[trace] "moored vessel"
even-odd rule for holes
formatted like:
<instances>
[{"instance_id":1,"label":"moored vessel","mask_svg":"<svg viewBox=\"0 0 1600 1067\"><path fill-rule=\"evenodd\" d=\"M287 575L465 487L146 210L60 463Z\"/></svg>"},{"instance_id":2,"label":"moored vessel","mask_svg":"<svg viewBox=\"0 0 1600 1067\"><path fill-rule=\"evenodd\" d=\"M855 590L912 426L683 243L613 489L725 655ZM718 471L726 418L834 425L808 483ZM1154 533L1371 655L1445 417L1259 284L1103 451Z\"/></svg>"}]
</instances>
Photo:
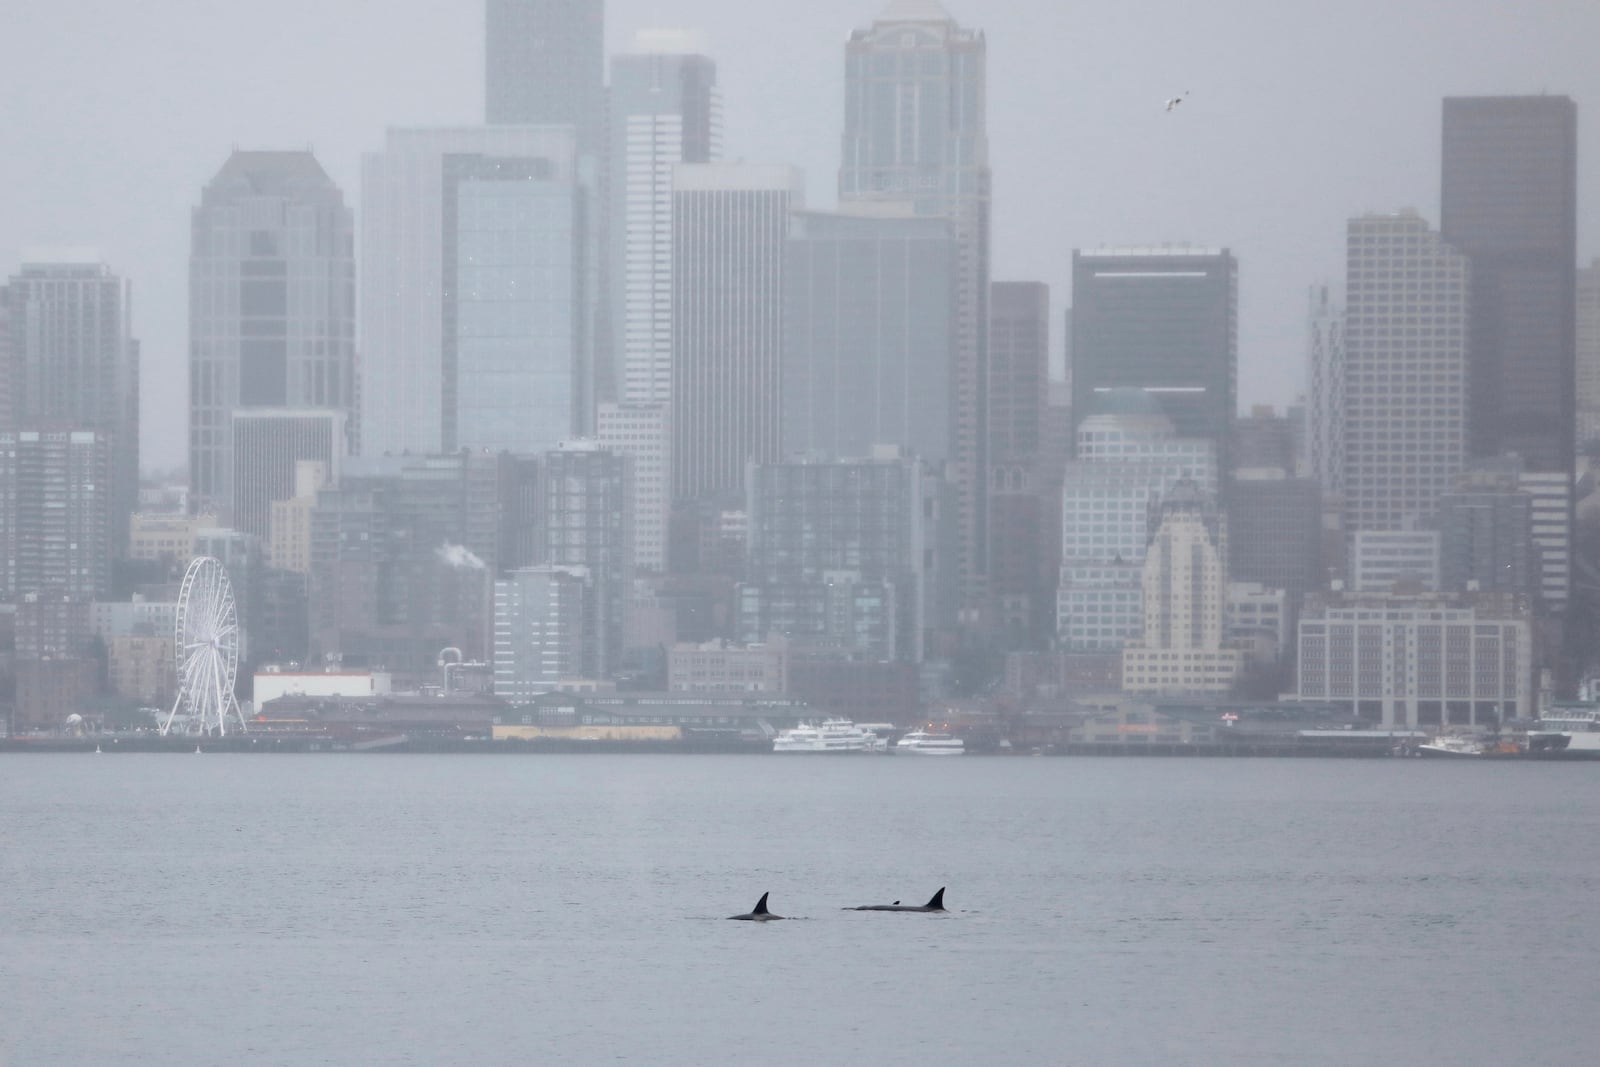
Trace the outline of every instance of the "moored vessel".
<instances>
[{"instance_id":1,"label":"moored vessel","mask_svg":"<svg viewBox=\"0 0 1600 1067\"><path fill-rule=\"evenodd\" d=\"M773 751L780 753L845 753L886 751L887 742L875 734L863 729L848 719L830 718L819 724L803 723L793 729L781 731L773 743Z\"/></svg>"},{"instance_id":2,"label":"moored vessel","mask_svg":"<svg viewBox=\"0 0 1600 1067\"><path fill-rule=\"evenodd\" d=\"M948 733L919 729L907 733L899 739L893 750L897 754L936 756L956 756L965 754L964 742Z\"/></svg>"}]
</instances>

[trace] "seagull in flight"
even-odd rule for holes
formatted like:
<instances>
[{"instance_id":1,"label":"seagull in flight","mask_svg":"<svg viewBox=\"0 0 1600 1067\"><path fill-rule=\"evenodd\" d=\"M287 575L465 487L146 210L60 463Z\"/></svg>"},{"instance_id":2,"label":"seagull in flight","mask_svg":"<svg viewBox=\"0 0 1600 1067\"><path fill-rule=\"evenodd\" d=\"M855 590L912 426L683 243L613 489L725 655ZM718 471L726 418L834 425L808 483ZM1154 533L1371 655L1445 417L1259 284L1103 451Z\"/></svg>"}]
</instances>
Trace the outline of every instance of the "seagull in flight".
<instances>
[{"instance_id":1,"label":"seagull in flight","mask_svg":"<svg viewBox=\"0 0 1600 1067\"><path fill-rule=\"evenodd\" d=\"M1189 90L1185 90L1181 95L1167 100L1165 106L1166 112L1171 112L1178 108L1184 100L1189 94Z\"/></svg>"}]
</instances>

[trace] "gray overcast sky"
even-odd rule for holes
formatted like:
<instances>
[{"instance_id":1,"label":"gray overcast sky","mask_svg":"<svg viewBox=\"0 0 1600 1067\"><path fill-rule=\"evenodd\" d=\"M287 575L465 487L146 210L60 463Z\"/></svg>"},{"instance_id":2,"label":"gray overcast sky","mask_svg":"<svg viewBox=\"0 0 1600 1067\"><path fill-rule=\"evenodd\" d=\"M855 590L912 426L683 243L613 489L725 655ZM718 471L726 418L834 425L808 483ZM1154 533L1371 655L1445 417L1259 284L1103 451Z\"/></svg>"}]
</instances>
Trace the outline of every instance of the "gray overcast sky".
<instances>
[{"instance_id":1,"label":"gray overcast sky","mask_svg":"<svg viewBox=\"0 0 1600 1067\"><path fill-rule=\"evenodd\" d=\"M1600 4L1592 0L1000 0L945 0L953 16L988 33L995 279L1043 279L1052 285L1052 346L1060 352L1060 310L1069 303L1070 250L1108 243L1188 242L1231 247L1241 260L1241 403L1287 402L1303 382L1305 290L1315 280L1342 276L1343 222L1350 214L1412 206L1437 225L1440 98L1446 95L1546 92L1571 94L1580 104L1580 259L1600 254L1593 145L1600 143ZM188 211L231 148L311 147L359 212L359 155L381 146L384 127L481 121L483 0L8 0L0 40L0 272L12 273L28 247L91 246L134 283L135 334L143 340L145 465L175 466L184 459ZM607 0L609 50L619 50L639 27L672 26L706 30L724 94L727 157L804 167L812 206L832 205L842 119L842 44L852 28L868 24L887 0ZM1163 111L1163 99L1186 90L1192 94L1176 114Z\"/></svg>"}]
</instances>

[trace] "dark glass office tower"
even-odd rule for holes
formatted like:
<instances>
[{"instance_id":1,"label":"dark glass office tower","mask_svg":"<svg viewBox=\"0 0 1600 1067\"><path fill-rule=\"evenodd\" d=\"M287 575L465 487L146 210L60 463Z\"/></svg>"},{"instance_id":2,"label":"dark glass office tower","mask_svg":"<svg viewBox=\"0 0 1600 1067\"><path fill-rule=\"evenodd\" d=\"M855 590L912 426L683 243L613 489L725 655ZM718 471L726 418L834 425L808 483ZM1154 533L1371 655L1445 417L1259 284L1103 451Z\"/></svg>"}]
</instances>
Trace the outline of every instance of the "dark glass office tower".
<instances>
[{"instance_id":1,"label":"dark glass office tower","mask_svg":"<svg viewBox=\"0 0 1600 1067\"><path fill-rule=\"evenodd\" d=\"M1574 432L1576 234L1576 105L1565 96L1447 98L1443 104L1441 236L1471 262L1469 435L1471 451L1478 457L1517 452L1531 471L1572 471Z\"/></svg>"},{"instance_id":2,"label":"dark glass office tower","mask_svg":"<svg viewBox=\"0 0 1600 1067\"><path fill-rule=\"evenodd\" d=\"M1226 479L1231 457L1229 443L1236 405L1238 264L1229 250L1166 246L1073 252L1072 405L1074 413L1095 411L1095 398L1114 389L1137 388L1159 401L1181 437L1204 437L1217 442L1220 469Z\"/></svg>"},{"instance_id":3,"label":"dark glass office tower","mask_svg":"<svg viewBox=\"0 0 1600 1067\"><path fill-rule=\"evenodd\" d=\"M603 125L604 91L604 0L486 0L486 119L489 124L570 125L577 127L579 152L590 155L598 151Z\"/></svg>"}]
</instances>

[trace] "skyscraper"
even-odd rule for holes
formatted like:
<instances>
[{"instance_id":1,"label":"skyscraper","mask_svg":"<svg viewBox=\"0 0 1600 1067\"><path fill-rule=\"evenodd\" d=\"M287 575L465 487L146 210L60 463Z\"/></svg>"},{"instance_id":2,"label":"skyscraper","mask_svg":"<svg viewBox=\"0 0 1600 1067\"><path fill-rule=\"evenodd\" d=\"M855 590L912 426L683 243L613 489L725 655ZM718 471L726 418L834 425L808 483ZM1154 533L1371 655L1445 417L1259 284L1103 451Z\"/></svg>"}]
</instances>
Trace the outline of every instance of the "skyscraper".
<instances>
[{"instance_id":1,"label":"skyscraper","mask_svg":"<svg viewBox=\"0 0 1600 1067\"><path fill-rule=\"evenodd\" d=\"M1048 392L1049 288L1040 282L995 282L991 289L989 340L990 361L988 478L989 586L1000 627L1010 646L1041 645L1053 628L1054 595L1048 584L1040 582L1043 547L1056 541L1045 536L1045 526L1057 523L1057 515L1046 511L1041 465Z\"/></svg>"},{"instance_id":2,"label":"skyscraper","mask_svg":"<svg viewBox=\"0 0 1600 1067\"><path fill-rule=\"evenodd\" d=\"M585 272L588 214L583 191L572 174L540 158L496 158L464 154L445 157L442 207L443 275L441 446L444 451L466 448L534 455L589 426L592 399L591 322Z\"/></svg>"},{"instance_id":3,"label":"skyscraper","mask_svg":"<svg viewBox=\"0 0 1600 1067\"><path fill-rule=\"evenodd\" d=\"M590 212L593 201L578 173L570 128L497 126L389 131L384 151L363 159L361 453L437 453L459 447L464 398L468 425L495 425L499 385L512 397L526 397L531 377L545 371L550 389L584 388L589 376L588 324L592 323L595 274ZM541 395L540 405L586 417L586 400ZM572 253L558 270L550 241ZM576 352L556 351L570 336ZM559 188L580 187L569 199ZM572 322L559 317L570 307Z\"/></svg>"},{"instance_id":4,"label":"skyscraper","mask_svg":"<svg viewBox=\"0 0 1600 1067\"><path fill-rule=\"evenodd\" d=\"M846 107L839 201L906 201L916 215L944 217L954 222L958 247L954 308L955 357L951 469L958 493L960 583L969 606L981 605L988 550L986 522L988 349L987 343L990 259L990 188L986 128L986 43L983 32L961 28L937 0L892 0L869 28L853 32L846 48Z\"/></svg>"},{"instance_id":5,"label":"skyscraper","mask_svg":"<svg viewBox=\"0 0 1600 1067\"><path fill-rule=\"evenodd\" d=\"M953 297L957 249L949 221L881 210L869 214L856 204L854 212L802 212L791 216L784 271L783 450L786 457L803 453L830 459L862 458L877 444L901 445L933 465L949 460L954 342Z\"/></svg>"},{"instance_id":6,"label":"skyscraper","mask_svg":"<svg viewBox=\"0 0 1600 1067\"><path fill-rule=\"evenodd\" d=\"M1447 244L1416 213L1404 212L1392 215L1369 215L1349 220L1347 244L1347 293L1342 402L1344 419L1343 468L1347 532L1396 530L1431 518L1441 495L1452 488L1467 458L1468 290L1470 274L1466 258Z\"/></svg>"},{"instance_id":7,"label":"skyscraper","mask_svg":"<svg viewBox=\"0 0 1600 1067\"><path fill-rule=\"evenodd\" d=\"M1116 388L1139 388L1158 399L1182 436L1209 438L1217 443L1219 460L1225 480L1231 464L1231 429L1236 410L1238 266L1228 249L1164 246L1075 251L1073 261L1073 327L1071 376L1074 412L1089 412L1094 395Z\"/></svg>"},{"instance_id":8,"label":"skyscraper","mask_svg":"<svg viewBox=\"0 0 1600 1067\"><path fill-rule=\"evenodd\" d=\"M544 455L543 502L545 561L552 566L582 569L588 581L588 597L585 607L584 674L595 679L613 674L621 660L625 617L632 580L631 458L608 450L591 440L565 442Z\"/></svg>"},{"instance_id":9,"label":"skyscraper","mask_svg":"<svg viewBox=\"0 0 1600 1067\"><path fill-rule=\"evenodd\" d=\"M1178 483L1188 483L1207 496L1216 495L1219 475L1213 439L1179 437L1157 399L1139 389L1120 389L1097 395L1093 406L1077 427L1076 458L1066 464L1061 495L1061 553L1057 605L1057 636L1064 650L1086 652L1113 652L1141 631L1142 566L1157 505Z\"/></svg>"},{"instance_id":10,"label":"skyscraper","mask_svg":"<svg viewBox=\"0 0 1600 1067\"><path fill-rule=\"evenodd\" d=\"M781 374L783 265L788 214L802 205L802 176L790 167L735 164L680 164L676 169L673 212L672 489L675 500L689 501L742 492L746 464L775 462L781 454Z\"/></svg>"},{"instance_id":11,"label":"skyscraper","mask_svg":"<svg viewBox=\"0 0 1600 1067\"><path fill-rule=\"evenodd\" d=\"M324 482L337 482L347 453L346 413L339 409L304 409L259 408L237 410L232 418L233 502L231 527L259 538L264 543L270 542L274 504L291 500L296 496L296 471L298 464L309 461L321 464Z\"/></svg>"},{"instance_id":12,"label":"skyscraper","mask_svg":"<svg viewBox=\"0 0 1600 1067\"><path fill-rule=\"evenodd\" d=\"M190 507L216 513L233 523L234 490L233 415L237 409L315 407L354 413L356 407L354 222L341 192L309 151L234 151L205 189L191 219L190 298Z\"/></svg>"},{"instance_id":13,"label":"skyscraper","mask_svg":"<svg viewBox=\"0 0 1600 1067\"><path fill-rule=\"evenodd\" d=\"M64 426L53 429L26 429L16 432L0 432L0 601L11 601L25 594L44 591L86 601L110 595L115 483L110 477L116 435Z\"/></svg>"},{"instance_id":14,"label":"skyscraper","mask_svg":"<svg viewBox=\"0 0 1600 1067\"><path fill-rule=\"evenodd\" d=\"M1577 271L1576 328L1576 444L1580 449L1587 443L1600 439L1600 259Z\"/></svg>"},{"instance_id":15,"label":"skyscraper","mask_svg":"<svg viewBox=\"0 0 1600 1067\"><path fill-rule=\"evenodd\" d=\"M1338 305L1326 283L1312 288L1309 301L1308 327L1309 337L1308 367L1309 393L1306 416L1306 444L1308 473L1320 483L1326 493L1342 493L1345 420L1343 411L1345 358L1344 347L1344 309Z\"/></svg>"},{"instance_id":16,"label":"skyscraper","mask_svg":"<svg viewBox=\"0 0 1600 1067\"><path fill-rule=\"evenodd\" d=\"M487 122L498 125L570 125L576 128L579 152L596 153L602 131L604 100L604 0L487 0L485 15L485 98Z\"/></svg>"},{"instance_id":17,"label":"skyscraper","mask_svg":"<svg viewBox=\"0 0 1600 1067\"><path fill-rule=\"evenodd\" d=\"M1176 487L1154 510L1151 522L1154 528L1143 566L1143 634L1123 650L1123 688L1125 692L1227 693L1243 667L1243 652L1224 645L1223 625L1227 582L1227 524L1211 500L1188 483Z\"/></svg>"},{"instance_id":18,"label":"skyscraper","mask_svg":"<svg viewBox=\"0 0 1600 1067\"><path fill-rule=\"evenodd\" d=\"M627 404L665 404L671 396L672 308L672 199L674 167L679 163L709 163L720 158L721 120L715 65L693 34L669 31L648 31L636 37L633 51L612 57L609 94L610 290L611 334L620 347L620 399Z\"/></svg>"},{"instance_id":19,"label":"skyscraper","mask_svg":"<svg viewBox=\"0 0 1600 1067\"><path fill-rule=\"evenodd\" d=\"M97 491L103 493L109 484L107 549L115 556L126 550L130 517L137 503L139 466L139 345L130 335L131 286L104 264L92 262L26 263L5 288L10 350L11 428L42 432L89 431L109 449L109 468Z\"/></svg>"},{"instance_id":20,"label":"skyscraper","mask_svg":"<svg viewBox=\"0 0 1600 1067\"><path fill-rule=\"evenodd\" d=\"M1471 453L1482 458L1515 451L1532 472L1573 472L1574 433L1577 108L1569 97L1543 96L1446 98L1443 104L1440 236L1472 262L1469 429Z\"/></svg>"}]
</instances>

